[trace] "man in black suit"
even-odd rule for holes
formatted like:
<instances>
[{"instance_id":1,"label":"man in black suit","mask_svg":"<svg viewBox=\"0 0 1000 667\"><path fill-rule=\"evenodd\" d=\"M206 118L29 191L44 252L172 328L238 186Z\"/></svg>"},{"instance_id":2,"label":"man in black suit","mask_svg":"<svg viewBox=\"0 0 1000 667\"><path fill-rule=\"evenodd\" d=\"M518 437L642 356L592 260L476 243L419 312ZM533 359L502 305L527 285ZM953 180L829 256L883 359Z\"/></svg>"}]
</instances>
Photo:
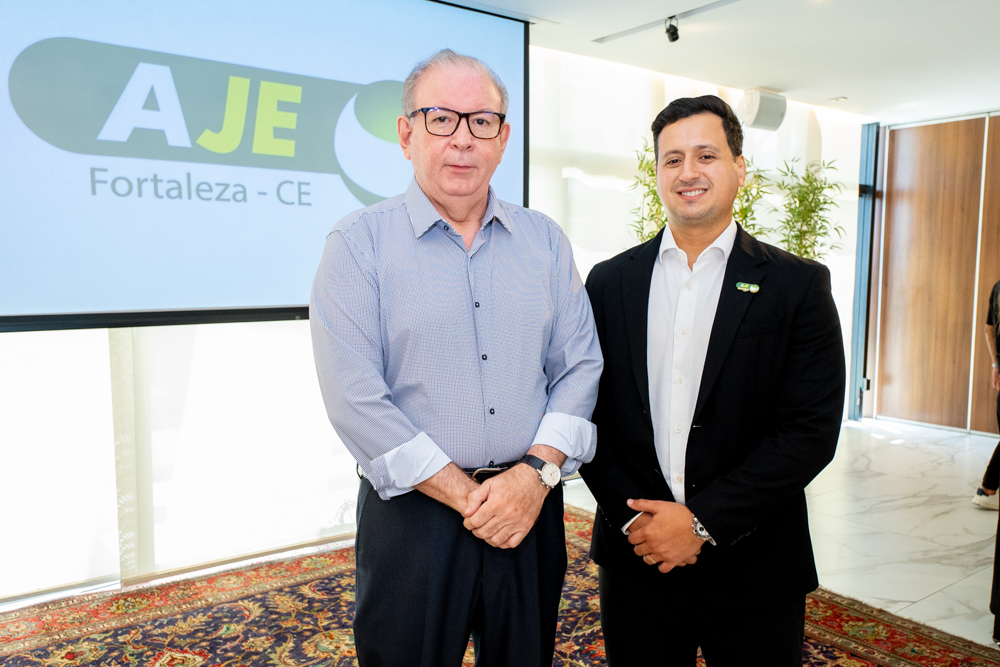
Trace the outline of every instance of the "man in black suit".
<instances>
[{"instance_id":1,"label":"man in black suit","mask_svg":"<svg viewBox=\"0 0 1000 667\"><path fill-rule=\"evenodd\" d=\"M827 267L757 241L732 221L732 205L745 177L741 126L729 106L715 95L675 100L658 115L652 126L656 155L658 192L668 213L668 226L655 238L594 267L587 282L605 361L594 418L598 431L597 456L580 470L598 502L591 555L600 566L601 613L609 665L693 665L699 645L710 667L733 665L801 666L806 593L819 586L808 529L804 488L834 456L842 418L845 387L844 348Z\"/></svg>"}]
</instances>

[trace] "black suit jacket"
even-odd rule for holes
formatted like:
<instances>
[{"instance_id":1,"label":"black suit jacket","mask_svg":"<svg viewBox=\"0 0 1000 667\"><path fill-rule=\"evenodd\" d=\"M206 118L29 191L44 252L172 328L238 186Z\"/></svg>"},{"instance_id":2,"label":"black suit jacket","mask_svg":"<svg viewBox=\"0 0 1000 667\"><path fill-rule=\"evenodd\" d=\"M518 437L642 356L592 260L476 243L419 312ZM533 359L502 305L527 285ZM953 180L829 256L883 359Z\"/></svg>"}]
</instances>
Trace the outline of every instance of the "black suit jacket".
<instances>
[{"instance_id":1,"label":"black suit jacket","mask_svg":"<svg viewBox=\"0 0 1000 667\"><path fill-rule=\"evenodd\" d=\"M647 363L647 316L650 281L662 235L593 267L587 282L605 362L593 419L598 429L596 457L580 471L599 504L591 549L592 558L604 568L630 570L639 576L667 577L679 590L720 597L737 593L777 596L801 596L818 585L808 526L804 488L834 456L843 413L845 368L841 330L826 267L757 241L740 228L727 264L686 451L686 504L711 533L718 546L705 545L697 563L662 574L638 558L620 528L636 514L626 504L626 499L674 500L658 464L650 415ZM737 283L758 284L758 293L738 290Z\"/></svg>"}]
</instances>

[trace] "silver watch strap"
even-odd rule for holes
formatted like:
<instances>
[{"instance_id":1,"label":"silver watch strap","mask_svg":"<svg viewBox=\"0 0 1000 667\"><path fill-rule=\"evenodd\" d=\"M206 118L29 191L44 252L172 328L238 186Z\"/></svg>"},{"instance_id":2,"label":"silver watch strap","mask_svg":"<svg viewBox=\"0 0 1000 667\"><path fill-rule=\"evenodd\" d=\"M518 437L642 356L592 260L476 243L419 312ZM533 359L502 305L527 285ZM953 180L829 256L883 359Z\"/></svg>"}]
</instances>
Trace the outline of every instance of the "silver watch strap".
<instances>
[{"instance_id":1,"label":"silver watch strap","mask_svg":"<svg viewBox=\"0 0 1000 667\"><path fill-rule=\"evenodd\" d=\"M695 536L712 545L717 546L715 541L704 526L696 516L692 514L692 530Z\"/></svg>"}]
</instances>

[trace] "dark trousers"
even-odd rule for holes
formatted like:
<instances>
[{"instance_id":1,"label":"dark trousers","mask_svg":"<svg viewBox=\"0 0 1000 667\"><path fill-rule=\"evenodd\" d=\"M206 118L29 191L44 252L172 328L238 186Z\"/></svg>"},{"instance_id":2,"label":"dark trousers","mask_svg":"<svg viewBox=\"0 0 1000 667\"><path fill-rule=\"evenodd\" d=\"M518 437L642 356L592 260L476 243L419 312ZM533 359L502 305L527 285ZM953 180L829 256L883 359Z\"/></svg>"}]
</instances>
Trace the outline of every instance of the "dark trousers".
<instances>
[{"instance_id":1,"label":"dark trousers","mask_svg":"<svg viewBox=\"0 0 1000 667\"><path fill-rule=\"evenodd\" d=\"M994 641L1000 643L1000 616L996 616L1000 613L1000 572L997 565L1000 560L1000 537L998 537L995 549L993 576L990 606L990 610L995 616L993 635ZM984 488L995 490L1000 486L1000 443L998 443L987 468L982 484ZM997 415L998 425L1000 425L1000 394L997 396ZM998 534L1000 534L1000 525L998 525Z\"/></svg>"},{"instance_id":2,"label":"dark trousers","mask_svg":"<svg viewBox=\"0 0 1000 667\"><path fill-rule=\"evenodd\" d=\"M998 562L1000 562L1000 523L998 523L998 537L996 541L994 559L991 596L989 608L991 612L995 616L992 636L995 642L1000 646L1000 570L998 570ZM1000 522L1000 516L997 521Z\"/></svg>"},{"instance_id":3,"label":"dark trousers","mask_svg":"<svg viewBox=\"0 0 1000 667\"><path fill-rule=\"evenodd\" d=\"M602 625L609 667L694 667L697 649L701 648L708 667L801 667L804 636L805 597L783 602L771 600L744 600L711 596L692 588L676 586L621 571L610 571L602 567L599 571Z\"/></svg>"},{"instance_id":4,"label":"dark trousers","mask_svg":"<svg viewBox=\"0 0 1000 667\"><path fill-rule=\"evenodd\" d=\"M491 547L464 528L462 515L416 490L383 502L366 478L359 489L356 552L357 567L354 633L360 667L459 667L471 636L475 643L477 667L503 667L552 666L558 610L567 561L561 485L549 492L535 526L518 547L509 550Z\"/></svg>"},{"instance_id":5,"label":"dark trousers","mask_svg":"<svg viewBox=\"0 0 1000 667\"><path fill-rule=\"evenodd\" d=\"M983 488L991 490L997 490L1000 486L1000 443L998 443L991 458L983 478L982 484ZM1000 425L1000 393L998 393L997 400L997 417L998 425Z\"/></svg>"}]
</instances>

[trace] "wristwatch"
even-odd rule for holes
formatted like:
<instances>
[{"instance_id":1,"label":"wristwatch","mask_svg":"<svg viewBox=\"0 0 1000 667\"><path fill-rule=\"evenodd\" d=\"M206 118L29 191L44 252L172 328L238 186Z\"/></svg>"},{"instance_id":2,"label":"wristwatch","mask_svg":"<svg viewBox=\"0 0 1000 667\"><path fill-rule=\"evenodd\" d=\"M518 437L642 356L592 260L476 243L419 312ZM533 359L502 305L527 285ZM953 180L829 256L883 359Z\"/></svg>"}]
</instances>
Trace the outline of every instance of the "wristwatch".
<instances>
[{"instance_id":1,"label":"wristwatch","mask_svg":"<svg viewBox=\"0 0 1000 667\"><path fill-rule=\"evenodd\" d=\"M692 514L692 529L695 536L704 541L709 543L716 547L716 543L707 530L697 517Z\"/></svg>"},{"instance_id":2,"label":"wristwatch","mask_svg":"<svg viewBox=\"0 0 1000 667\"><path fill-rule=\"evenodd\" d=\"M553 463L545 461L528 453L517 462L523 463L535 468L538 472L541 484L549 489L551 489L558 485L561 479L561 472L559 467Z\"/></svg>"}]
</instances>

